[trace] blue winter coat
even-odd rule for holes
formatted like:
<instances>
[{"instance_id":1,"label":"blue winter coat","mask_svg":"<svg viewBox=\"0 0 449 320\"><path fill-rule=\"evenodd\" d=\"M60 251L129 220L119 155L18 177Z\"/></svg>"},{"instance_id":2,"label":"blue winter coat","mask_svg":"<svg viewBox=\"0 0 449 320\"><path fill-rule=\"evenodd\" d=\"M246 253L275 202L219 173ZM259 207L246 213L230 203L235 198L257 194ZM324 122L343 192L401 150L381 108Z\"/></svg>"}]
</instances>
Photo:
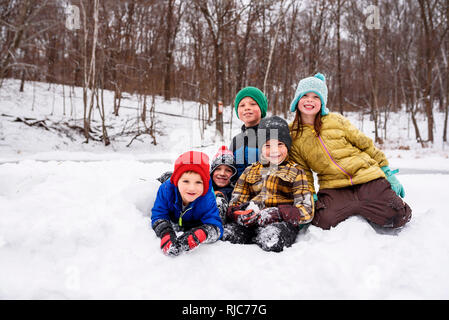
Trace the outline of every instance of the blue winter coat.
<instances>
[{"instance_id":1,"label":"blue winter coat","mask_svg":"<svg viewBox=\"0 0 449 320\"><path fill-rule=\"evenodd\" d=\"M159 188L154 205L152 209L152 225L158 220L162 219L171 221L175 223L179 223L179 219L182 215L182 227L189 228L199 226L203 224L208 224L216 226L220 229L220 238L222 237L223 231L223 226L219 214L214 193L212 187L211 180L209 183L209 188L207 194L199 197L191 203L182 212L182 199L177 187L168 180L167 179Z\"/></svg>"},{"instance_id":2,"label":"blue winter coat","mask_svg":"<svg viewBox=\"0 0 449 320\"><path fill-rule=\"evenodd\" d=\"M233 153L237 170L237 174L232 178L236 181L247 167L253 163L257 162L259 160L258 133L258 125L251 127L247 128L243 125L240 133L233 137L231 144L229 148Z\"/></svg>"}]
</instances>

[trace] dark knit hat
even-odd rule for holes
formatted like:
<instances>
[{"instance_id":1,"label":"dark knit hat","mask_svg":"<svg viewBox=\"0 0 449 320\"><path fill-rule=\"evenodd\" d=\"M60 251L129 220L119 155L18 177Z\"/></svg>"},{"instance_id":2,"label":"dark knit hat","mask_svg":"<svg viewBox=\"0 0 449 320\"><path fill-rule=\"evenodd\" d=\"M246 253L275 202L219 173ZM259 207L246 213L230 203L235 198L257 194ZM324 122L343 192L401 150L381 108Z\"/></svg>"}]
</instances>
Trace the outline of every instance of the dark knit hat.
<instances>
[{"instance_id":1,"label":"dark knit hat","mask_svg":"<svg viewBox=\"0 0 449 320\"><path fill-rule=\"evenodd\" d=\"M262 119L258 127L258 136L259 150L261 150L263 145L270 139L276 139L285 144L289 151L292 143L292 139L290 135L288 123L283 119L277 116L273 116L268 118Z\"/></svg>"},{"instance_id":2,"label":"dark knit hat","mask_svg":"<svg viewBox=\"0 0 449 320\"><path fill-rule=\"evenodd\" d=\"M212 176L213 173L215 169L219 167L220 165L224 165L228 166L232 169L233 173L231 177L231 178L237 173L237 169L235 165L235 160L232 151L228 150L229 149L225 146L221 146L218 151L215 155L212 161L211 166L210 175Z\"/></svg>"},{"instance_id":3,"label":"dark knit hat","mask_svg":"<svg viewBox=\"0 0 449 320\"><path fill-rule=\"evenodd\" d=\"M249 86L240 90L237 94L235 100L235 111L238 118L238 106L241 100L246 97L250 97L254 99L257 103L261 111L261 118L264 118L266 115L268 104L267 98L261 90L255 87Z\"/></svg>"},{"instance_id":4,"label":"dark knit hat","mask_svg":"<svg viewBox=\"0 0 449 320\"><path fill-rule=\"evenodd\" d=\"M193 171L199 174L203 182L203 192L202 197L206 194L209 188L210 177L209 170L209 160L208 156L204 153L195 151L189 151L180 155L175 162L174 171L169 181L177 187L178 186L178 182L183 173L189 171Z\"/></svg>"}]
</instances>

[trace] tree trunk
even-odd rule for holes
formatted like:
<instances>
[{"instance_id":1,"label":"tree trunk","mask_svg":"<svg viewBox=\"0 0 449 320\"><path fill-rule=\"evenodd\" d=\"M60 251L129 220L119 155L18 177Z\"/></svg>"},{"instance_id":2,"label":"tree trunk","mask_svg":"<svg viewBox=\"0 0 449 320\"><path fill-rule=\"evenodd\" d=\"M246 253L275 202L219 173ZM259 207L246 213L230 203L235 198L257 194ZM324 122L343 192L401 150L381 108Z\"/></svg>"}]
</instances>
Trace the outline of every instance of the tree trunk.
<instances>
[{"instance_id":1,"label":"tree trunk","mask_svg":"<svg viewBox=\"0 0 449 320\"><path fill-rule=\"evenodd\" d=\"M85 143L88 143L90 135L90 126L93 107L96 93L95 94L95 89L97 85L96 76L96 48L98 37L98 15L99 7L98 9L99 0L94 0L94 10L93 14L94 24L94 28L92 40L92 50L90 64L89 68L89 72L87 74L87 51L86 53L88 33L87 30L87 25L86 12L84 6L83 1L81 1L81 5L84 13L84 30L85 34L84 39L85 55L84 59L85 71L85 80L83 90L84 112L84 135L86 139ZM87 90L90 89L90 101L88 106L87 102Z\"/></svg>"},{"instance_id":2,"label":"tree trunk","mask_svg":"<svg viewBox=\"0 0 449 320\"><path fill-rule=\"evenodd\" d=\"M379 109L378 102L378 90L379 86L378 63L378 30L374 29L369 31L373 34L373 67L372 75L373 79L372 86L372 112L374 123L374 127L375 141L379 143L378 122ZM378 5L377 0L374 4Z\"/></svg>"},{"instance_id":3,"label":"tree trunk","mask_svg":"<svg viewBox=\"0 0 449 320\"><path fill-rule=\"evenodd\" d=\"M164 98L166 101L171 99L171 73L172 55L171 40L172 42L173 16L173 10L174 0L168 0L166 12L166 18L167 24L166 28L165 45L165 60L164 65L165 63L164 78Z\"/></svg>"},{"instance_id":4,"label":"tree trunk","mask_svg":"<svg viewBox=\"0 0 449 320\"><path fill-rule=\"evenodd\" d=\"M215 46L216 58L215 62L216 82L216 99L215 103L216 107L216 129L220 136L223 137L223 117L221 112L219 112L219 103L223 103L224 99L224 78L223 63L222 59L223 55L223 45L220 39L219 41Z\"/></svg>"},{"instance_id":5,"label":"tree trunk","mask_svg":"<svg viewBox=\"0 0 449 320\"><path fill-rule=\"evenodd\" d=\"M342 5L341 0L337 0L337 17L336 15L337 22L336 20L337 26L337 75L338 91L338 95L339 111L343 116L343 108L342 87L342 77L341 56L341 42L340 37L341 7Z\"/></svg>"},{"instance_id":6,"label":"tree trunk","mask_svg":"<svg viewBox=\"0 0 449 320\"><path fill-rule=\"evenodd\" d=\"M423 22L424 30L425 42L424 55L422 58L422 65L425 72L425 82L422 90L423 92L423 98L425 105L425 112L427 117L427 121L428 141L433 143L434 139L433 133L434 121L433 110L431 94L432 94L432 71L434 58L435 56L432 52L432 45L434 38L434 31L431 25L432 23L432 12L429 7L429 3L424 0L419 0L420 9L422 22Z\"/></svg>"},{"instance_id":7,"label":"tree trunk","mask_svg":"<svg viewBox=\"0 0 449 320\"><path fill-rule=\"evenodd\" d=\"M444 120L443 137L443 141L446 142L447 142L447 135L448 123L449 103L449 80L448 78L446 79L445 102L445 115ZM449 75L449 56L446 61L446 76L447 78ZM449 18L449 6L448 8L448 20Z\"/></svg>"},{"instance_id":8,"label":"tree trunk","mask_svg":"<svg viewBox=\"0 0 449 320\"><path fill-rule=\"evenodd\" d=\"M7 73L9 67L9 63L12 57L13 58L16 51L19 47L22 40L25 29L28 27L26 21L30 14L30 9L33 3L34 2L30 0L26 0L20 8L20 14L18 26L17 30L15 32L14 37L11 43L6 51L6 54L0 64L0 89L2 86L3 80Z\"/></svg>"},{"instance_id":9,"label":"tree trunk","mask_svg":"<svg viewBox=\"0 0 449 320\"><path fill-rule=\"evenodd\" d=\"M26 70L25 72L25 69L23 69L21 75L21 82L19 90L19 92L23 92L24 90L25 74Z\"/></svg>"},{"instance_id":10,"label":"tree trunk","mask_svg":"<svg viewBox=\"0 0 449 320\"><path fill-rule=\"evenodd\" d=\"M443 142L447 142L448 117L449 109L449 53L447 49L448 49L449 45L449 40L447 40L446 45L446 50L443 50L444 46L442 46L442 54L445 58L446 74L446 80L445 101L445 115L444 119L443 138ZM449 28L449 5L447 5L446 8L446 28Z\"/></svg>"}]
</instances>

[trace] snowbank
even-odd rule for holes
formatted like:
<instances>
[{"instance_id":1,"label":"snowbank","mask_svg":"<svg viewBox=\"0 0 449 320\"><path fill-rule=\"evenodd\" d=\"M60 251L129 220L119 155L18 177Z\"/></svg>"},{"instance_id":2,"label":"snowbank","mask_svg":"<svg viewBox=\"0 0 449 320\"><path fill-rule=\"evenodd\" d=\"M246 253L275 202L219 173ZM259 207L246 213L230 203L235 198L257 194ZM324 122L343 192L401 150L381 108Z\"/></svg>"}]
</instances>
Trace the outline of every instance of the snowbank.
<instances>
[{"instance_id":1,"label":"snowbank","mask_svg":"<svg viewBox=\"0 0 449 320\"><path fill-rule=\"evenodd\" d=\"M378 234L363 218L353 217L327 232L313 226L299 233L296 244L281 253L267 253L255 245L235 245L223 242L202 246L196 251L174 258L164 256L159 249L159 241L150 227L150 212L159 184L155 179L160 172L171 169L170 164L115 160L86 163L80 162L45 162L25 161L15 164L0 165L0 299L101 299L105 298L188 299L329 299L337 298L410 299L449 299L449 245L447 229L449 222L445 201L447 175L401 175L406 191L406 200L413 209L413 220L399 233Z\"/></svg>"}]
</instances>

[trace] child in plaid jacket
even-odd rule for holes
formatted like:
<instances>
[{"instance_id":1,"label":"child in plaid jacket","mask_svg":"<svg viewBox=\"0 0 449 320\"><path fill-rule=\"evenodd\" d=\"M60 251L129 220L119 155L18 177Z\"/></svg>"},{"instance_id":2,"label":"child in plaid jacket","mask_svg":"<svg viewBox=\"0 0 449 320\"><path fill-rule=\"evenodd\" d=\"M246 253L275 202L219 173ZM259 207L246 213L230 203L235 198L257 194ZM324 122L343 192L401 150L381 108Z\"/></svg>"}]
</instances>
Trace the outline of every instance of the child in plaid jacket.
<instances>
[{"instance_id":1,"label":"child in plaid jacket","mask_svg":"<svg viewBox=\"0 0 449 320\"><path fill-rule=\"evenodd\" d=\"M314 204L313 197L310 191L305 173L297 164L288 159L288 151L291 145L291 141L287 121L276 116L261 120L258 139L262 147L260 160L247 167L240 177L234 189L227 214L232 223L227 224L224 229L223 240L235 243L257 243L263 250L279 252L285 247L291 246L295 242L297 234L301 227L312 221L314 213Z\"/></svg>"}]
</instances>

